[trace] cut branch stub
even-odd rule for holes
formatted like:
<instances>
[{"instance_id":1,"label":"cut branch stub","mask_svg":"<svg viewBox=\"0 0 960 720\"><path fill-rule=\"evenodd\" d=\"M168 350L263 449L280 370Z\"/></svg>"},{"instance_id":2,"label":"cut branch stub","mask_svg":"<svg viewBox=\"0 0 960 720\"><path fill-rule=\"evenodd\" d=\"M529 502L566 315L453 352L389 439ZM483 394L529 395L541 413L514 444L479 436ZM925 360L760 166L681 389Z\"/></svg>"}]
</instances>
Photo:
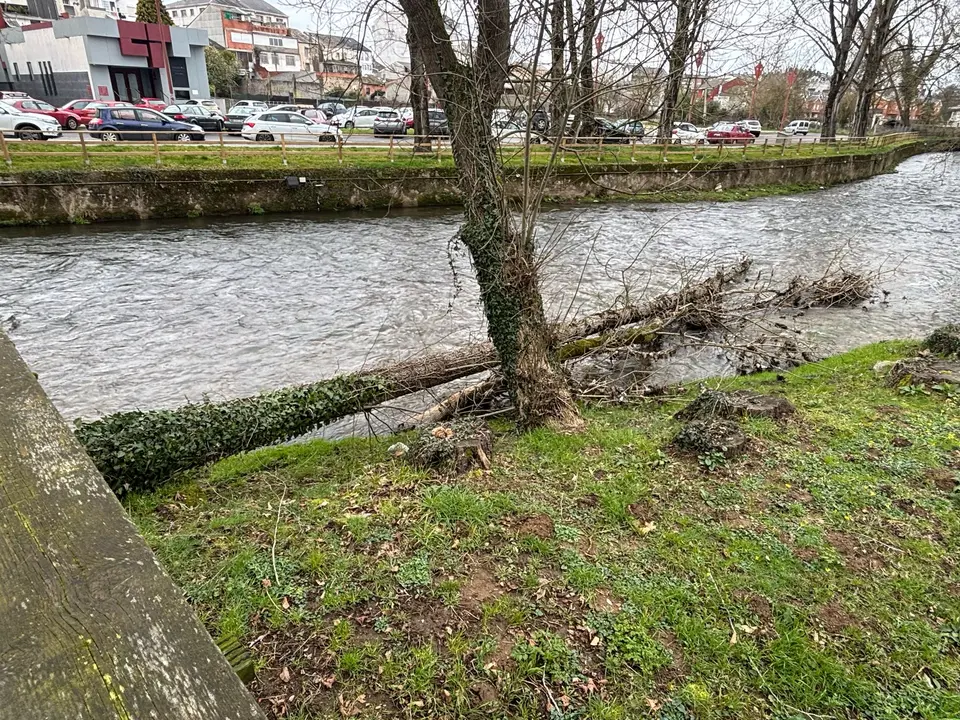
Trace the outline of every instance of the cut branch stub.
<instances>
[{"instance_id":1,"label":"cut branch stub","mask_svg":"<svg viewBox=\"0 0 960 720\"><path fill-rule=\"evenodd\" d=\"M706 390L674 416L680 420L732 420L743 417L763 417L779 419L795 413L795 407L785 398L773 395L765 395L745 390L729 392L710 390Z\"/></svg>"},{"instance_id":2,"label":"cut branch stub","mask_svg":"<svg viewBox=\"0 0 960 720\"><path fill-rule=\"evenodd\" d=\"M477 467L489 470L492 453L492 435L486 423L474 418L466 418L424 429L414 442L409 455L411 463L418 467L442 473L451 473L460 474Z\"/></svg>"}]
</instances>

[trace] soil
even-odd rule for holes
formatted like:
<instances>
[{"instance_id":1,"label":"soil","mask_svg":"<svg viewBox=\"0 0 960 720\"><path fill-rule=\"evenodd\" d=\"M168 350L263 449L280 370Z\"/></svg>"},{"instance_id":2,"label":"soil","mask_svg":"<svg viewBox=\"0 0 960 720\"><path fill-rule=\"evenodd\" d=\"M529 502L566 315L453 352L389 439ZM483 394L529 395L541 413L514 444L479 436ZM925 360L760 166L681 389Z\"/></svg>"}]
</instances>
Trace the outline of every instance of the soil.
<instances>
[{"instance_id":1,"label":"soil","mask_svg":"<svg viewBox=\"0 0 960 720\"><path fill-rule=\"evenodd\" d=\"M655 682L658 687L669 687L688 674L689 668L685 660L681 646L675 634L669 630L662 630L657 634L657 639L668 651L672 659L671 663L657 671L655 677Z\"/></svg>"},{"instance_id":2,"label":"soil","mask_svg":"<svg viewBox=\"0 0 960 720\"><path fill-rule=\"evenodd\" d=\"M896 436L891 439L890 444L895 447L899 448L903 448L912 446L914 444L910 440L901 436Z\"/></svg>"},{"instance_id":3,"label":"soil","mask_svg":"<svg viewBox=\"0 0 960 720\"><path fill-rule=\"evenodd\" d=\"M536 537L542 539L548 539L553 537L555 532L553 520L547 515L542 513L527 518L521 523L517 529L518 536L523 536L527 535Z\"/></svg>"},{"instance_id":4,"label":"soil","mask_svg":"<svg viewBox=\"0 0 960 720\"><path fill-rule=\"evenodd\" d=\"M503 590L498 583L490 570L484 567L479 567L472 570L460 591L461 605L473 611L478 611L482 604L503 594Z\"/></svg>"},{"instance_id":5,"label":"soil","mask_svg":"<svg viewBox=\"0 0 960 720\"><path fill-rule=\"evenodd\" d=\"M848 613L835 601L831 601L817 610L817 617L820 623L827 632L831 634L840 634L849 627L857 626L859 624L855 618Z\"/></svg>"},{"instance_id":6,"label":"soil","mask_svg":"<svg viewBox=\"0 0 960 720\"><path fill-rule=\"evenodd\" d=\"M621 610L621 601L605 589L600 587L594 594L589 604L591 608L596 611L612 612L615 613Z\"/></svg>"},{"instance_id":7,"label":"soil","mask_svg":"<svg viewBox=\"0 0 960 720\"><path fill-rule=\"evenodd\" d=\"M740 604L745 604L752 614L757 617L762 628L769 629L773 627L774 623L774 618L772 605L768 599L763 596L747 591L739 590L734 592L734 597Z\"/></svg>"},{"instance_id":8,"label":"soil","mask_svg":"<svg viewBox=\"0 0 960 720\"><path fill-rule=\"evenodd\" d=\"M847 567L857 572L865 573L875 571L886 567L886 562L883 556L861 542L853 536L843 532L831 531L826 534L827 538L842 557Z\"/></svg>"},{"instance_id":9,"label":"soil","mask_svg":"<svg viewBox=\"0 0 960 720\"><path fill-rule=\"evenodd\" d=\"M957 484L957 473L947 468L930 468L925 471L924 476L927 481L932 483L937 489L948 493L953 491Z\"/></svg>"}]
</instances>

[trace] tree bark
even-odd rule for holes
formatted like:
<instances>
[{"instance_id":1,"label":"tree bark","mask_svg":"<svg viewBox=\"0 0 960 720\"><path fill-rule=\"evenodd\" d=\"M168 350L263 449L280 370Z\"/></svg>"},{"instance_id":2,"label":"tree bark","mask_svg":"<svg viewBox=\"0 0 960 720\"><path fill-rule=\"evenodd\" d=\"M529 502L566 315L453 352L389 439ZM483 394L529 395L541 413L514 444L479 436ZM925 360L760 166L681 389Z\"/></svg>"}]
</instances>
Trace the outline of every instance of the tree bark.
<instances>
[{"instance_id":1,"label":"tree bark","mask_svg":"<svg viewBox=\"0 0 960 720\"><path fill-rule=\"evenodd\" d=\"M4 716L31 720L130 720L149 717L170 720L263 720L262 713L161 566L9 340L0 331L0 586L0 707Z\"/></svg>"},{"instance_id":2,"label":"tree bark","mask_svg":"<svg viewBox=\"0 0 960 720\"><path fill-rule=\"evenodd\" d=\"M564 50L565 42L564 21L565 17L564 0L551 0L550 8L551 30L550 40L551 50L551 100L550 113L551 133L558 136L564 132L568 107L567 94L565 84Z\"/></svg>"},{"instance_id":3,"label":"tree bark","mask_svg":"<svg viewBox=\"0 0 960 720\"><path fill-rule=\"evenodd\" d=\"M595 0L583 0L582 15L582 44L580 56L579 81L580 85L579 94L580 101L577 112L577 124L580 129L588 128L588 132L592 132L597 106L596 81L594 74L594 39L596 35L597 21Z\"/></svg>"},{"instance_id":4,"label":"tree bark","mask_svg":"<svg viewBox=\"0 0 960 720\"><path fill-rule=\"evenodd\" d=\"M851 132L854 137L864 137L870 128L883 60L892 38L892 26L895 14L900 5L900 0L879 0L873 9L871 26L873 30L872 35L864 40L867 44L858 85L858 93Z\"/></svg>"},{"instance_id":5,"label":"tree bark","mask_svg":"<svg viewBox=\"0 0 960 720\"><path fill-rule=\"evenodd\" d=\"M414 152L430 152L429 138L428 93L423 63L418 53L415 51L410 28L407 28L407 43L409 52L410 68L410 100L413 113L414 127Z\"/></svg>"},{"instance_id":6,"label":"tree bark","mask_svg":"<svg viewBox=\"0 0 960 720\"><path fill-rule=\"evenodd\" d=\"M665 143L672 139L673 124L675 120L680 98L684 70L703 29L707 14L710 0L676 0L674 6L676 11L673 32L665 46L668 65L668 71L664 87L664 93L659 120L658 139Z\"/></svg>"}]
</instances>

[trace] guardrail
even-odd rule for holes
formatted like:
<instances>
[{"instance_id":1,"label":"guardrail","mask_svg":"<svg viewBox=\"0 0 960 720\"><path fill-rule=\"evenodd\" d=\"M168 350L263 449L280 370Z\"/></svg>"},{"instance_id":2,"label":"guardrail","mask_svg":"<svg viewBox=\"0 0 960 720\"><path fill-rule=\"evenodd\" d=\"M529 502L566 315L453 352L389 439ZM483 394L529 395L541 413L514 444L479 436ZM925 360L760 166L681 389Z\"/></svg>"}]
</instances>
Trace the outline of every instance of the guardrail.
<instances>
[{"instance_id":1,"label":"guardrail","mask_svg":"<svg viewBox=\"0 0 960 720\"><path fill-rule=\"evenodd\" d=\"M268 143L234 139L229 132L206 132L202 141L190 138L190 133L127 131L115 131L124 142L106 142L99 139L100 133L81 128L62 133L71 140L11 142L0 136L0 154L8 169L55 164L61 158L66 165L78 160L85 167L114 163L125 166L161 166L173 163L183 166L202 164L242 164L245 159L259 157L276 158L280 167L295 163L303 166L304 158L323 164L339 164L366 161L392 162L407 158L442 161L452 156L449 137L393 135L382 141L369 134L353 133L323 138L307 133L273 133ZM810 138L791 136L768 137L754 140L728 139L721 141L686 140L663 142L655 138L567 137L542 139L533 134L527 149L527 138L522 132L498 139L502 157L507 162L517 162L528 156L534 164L547 164L556 149L558 163L566 163L569 157L577 161L643 162L656 161L666 162L681 152L699 161L714 158L836 154L867 151L917 137L917 133L895 133L865 137Z\"/></svg>"}]
</instances>

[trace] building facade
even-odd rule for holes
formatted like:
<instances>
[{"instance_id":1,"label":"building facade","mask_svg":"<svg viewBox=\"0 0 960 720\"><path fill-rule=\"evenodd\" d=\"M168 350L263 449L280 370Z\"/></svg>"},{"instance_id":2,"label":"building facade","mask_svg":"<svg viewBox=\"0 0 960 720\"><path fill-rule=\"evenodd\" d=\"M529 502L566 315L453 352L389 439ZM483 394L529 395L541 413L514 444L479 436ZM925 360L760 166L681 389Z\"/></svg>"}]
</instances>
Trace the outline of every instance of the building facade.
<instances>
[{"instance_id":1,"label":"building facade","mask_svg":"<svg viewBox=\"0 0 960 720\"><path fill-rule=\"evenodd\" d=\"M3 79L6 86L59 106L73 99L120 100L135 102L144 97L159 98L167 101L208 98L209 90L204 53L208 41L205 33L197 30L86 16L34 23L3 30Z\"/></svg>"}]
</instances>

